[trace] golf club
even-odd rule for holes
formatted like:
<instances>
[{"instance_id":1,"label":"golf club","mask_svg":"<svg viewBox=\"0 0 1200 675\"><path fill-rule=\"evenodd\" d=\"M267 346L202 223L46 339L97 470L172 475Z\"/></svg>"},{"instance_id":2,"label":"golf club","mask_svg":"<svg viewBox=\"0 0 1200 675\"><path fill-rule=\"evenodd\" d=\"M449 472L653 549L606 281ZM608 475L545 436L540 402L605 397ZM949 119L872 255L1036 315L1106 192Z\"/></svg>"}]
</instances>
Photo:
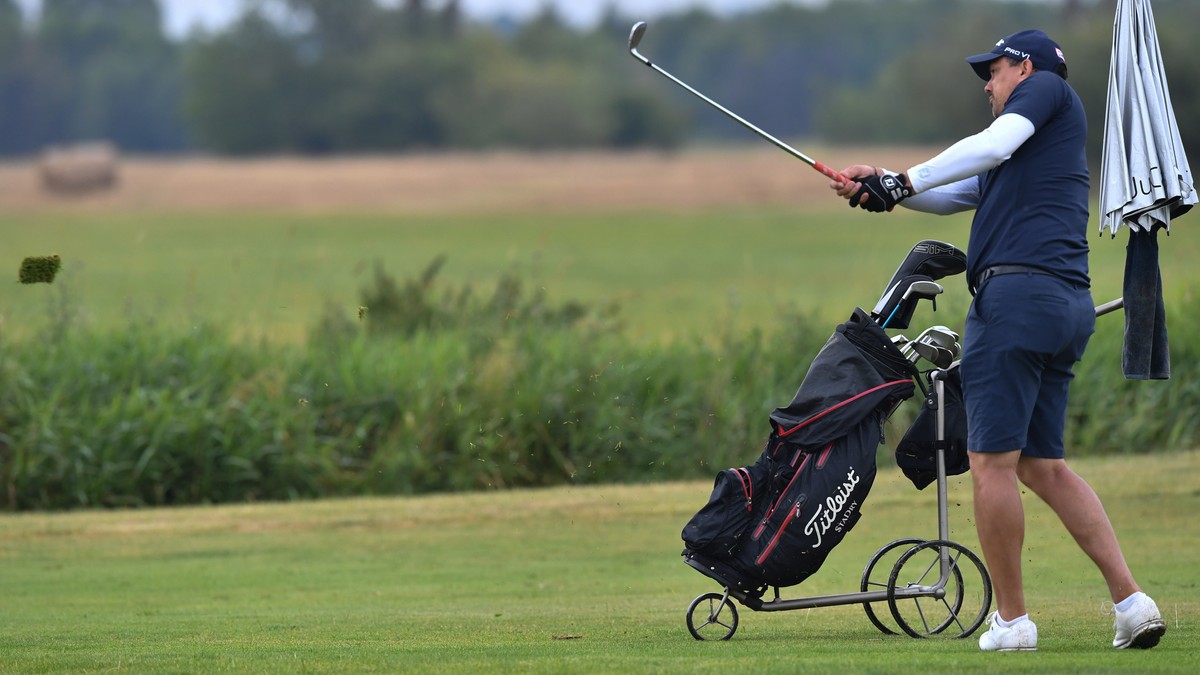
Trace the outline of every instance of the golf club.
<instances>
[{"instance_id":1,"label":"golf club","mask_svg":"<svg viewBox=\"0 0 1200 675\"><path fill-rule=\"evenodd\" d=\"M954 363L954 359L947 350L943 350L943 348L928 344L928 342L908 342L906 349L908 360L913 363L917 363L917 359L924 359L938 368L949 368L950 364Z\"/></svg>"},{"instance_id":2,"label":"golf club","mask_svg":"<svg viewBox=\"0 0 1200 675\"><path fill-rule=\"evenodd\" d=\"M918 300L923 299L928 299L935 303L934 298L943 292L943 287L939 284L935 282L927 280L916 280L911 283L905 291L900 301L881 325L881 327L886 328L892 319L900 309L909 299L914 297ZM936 303L934 306L936 312Z\"/></svg>"},{"instance_id":3,"label":"golf club","mask_svg":"<svg viewBox=\"0 0 1200 675\"><path fill-rule=\"evenodd\" d=\"M891 338L892 344L896 346L904 357L911 363L915 363L922 355L916 351L914 344L905 336L901 334L897 334Z\"/></svg>"},{"instance_id":4,"label":"golf club","mask_svg":"<svg viewBox=\"0 0 1200 675\"><path fill-rule=\"evenodd\" d=\"M907 341L901 349L902 353L911 363L915 363L921 358L927 358L934 355L928 345L923 345L919 351L917 345L914 341Z\"/></svg>"},{"instance_id":5,"label":"golf club","mask_svg":"<svg viewBox=\"0 0 1200 675\"><path fill-rule=\"evenodd\" d=\"M945 365L938 364L941 367L945 367L960 355L961 346L958 340L958 335L947 327L938 325L930 327L919 336L918 341L935 347L939 350L939 354L945 353Z\"/></svg>"},{"instance_id":6,"label":"golf club","mask_svg":"<svg viewBox=\"0 0 1200 675\"><path fill-rule=\"evenodd\" d=\"M939 368L948 368L958 356L961 350L957 334L944 326L933 326L926 329L914 340L904 343L902 350L912 363L919 358L923 358Z\"/></svg>"},{"instance_id":7,"label":"golf club","mask_svg":"<svg viewBox=\"0 0 1200 675\"><path fill-rule=\"evenodd\" d=\"M914 342L911 346L912 350L920 357L928 361L938 368L946 368L953 363L953 356L948 350L925 342Z\"/></svg>"},{"instance_id":8,"label":"golf club","mask_svg":"<svg viewBox=\"0 0 1200 675\"><path fill-rule=\"evenodd\" d=\"M645 34L647 27L646 22L638 22L632 27L629 39L629 52L636 59L715 108L753 132L807 164L826 176L845 185L853 180L802 153L734 113L674 76L645 57L637 49Z\"/></svg>"}]
</instances>

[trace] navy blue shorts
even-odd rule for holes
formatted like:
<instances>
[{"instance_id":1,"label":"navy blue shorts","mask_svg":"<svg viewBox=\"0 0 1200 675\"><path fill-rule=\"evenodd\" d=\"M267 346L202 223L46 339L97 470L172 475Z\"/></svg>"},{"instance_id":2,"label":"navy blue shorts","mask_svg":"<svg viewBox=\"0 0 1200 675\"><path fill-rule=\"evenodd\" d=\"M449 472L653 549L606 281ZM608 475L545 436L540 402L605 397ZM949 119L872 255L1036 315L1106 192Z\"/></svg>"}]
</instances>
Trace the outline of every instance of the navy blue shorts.
<instances>
[{"instance_id":1,"label":"navy blue shorts","mask_svg":"<svg viewBox=\"0 0 1200 675\"><path fill-rule=\"evenodd\" d=\"M1081 359L1095 326L1095 312L1090 289L1049 275L1025 272L992 276L978 289L967 316L960 367L968 422L968 450L980 452L1022 451L1023 456L1058 459L1064 456L1064 433L1069 389L1075 363Z\"/></svg>"}]
</instances>

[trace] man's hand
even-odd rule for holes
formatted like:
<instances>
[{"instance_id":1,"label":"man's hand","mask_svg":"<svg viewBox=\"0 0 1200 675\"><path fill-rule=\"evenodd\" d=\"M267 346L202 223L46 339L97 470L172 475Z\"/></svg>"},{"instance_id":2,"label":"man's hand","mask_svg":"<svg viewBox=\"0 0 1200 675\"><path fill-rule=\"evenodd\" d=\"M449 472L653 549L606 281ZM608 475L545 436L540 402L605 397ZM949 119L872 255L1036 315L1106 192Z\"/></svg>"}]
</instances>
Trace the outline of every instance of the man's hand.
<instances>
[{"instance_id":1,"label":"man's hand","mask_svg":"<svg viewBox=\"0 0 1200 675\"><path fill-rule=\"evenodd\" d=\"M861 185L860 181L866 177L875 175L876 171L875 167L867 165L852 165L841 170L839 173L851 179L851 182L845 183L835 180L830 181L830 186L841 198L850 199L861 190ZM852 202L850 206L856 206Z\"/></svg>"},{"instance_id":2,"label":"man's hand","mask_svg":"<svg viewBox=\"0 0 1200 675\"><path fill-rule=\"evenodd\" d=\"M867 211L876 212L890 211L901 201L914 194L906 176L902 174L885 174L881 176L869 176L861 179L861 188L850 197L850 207L859 206Z\"/></svg>"}]
</instances>

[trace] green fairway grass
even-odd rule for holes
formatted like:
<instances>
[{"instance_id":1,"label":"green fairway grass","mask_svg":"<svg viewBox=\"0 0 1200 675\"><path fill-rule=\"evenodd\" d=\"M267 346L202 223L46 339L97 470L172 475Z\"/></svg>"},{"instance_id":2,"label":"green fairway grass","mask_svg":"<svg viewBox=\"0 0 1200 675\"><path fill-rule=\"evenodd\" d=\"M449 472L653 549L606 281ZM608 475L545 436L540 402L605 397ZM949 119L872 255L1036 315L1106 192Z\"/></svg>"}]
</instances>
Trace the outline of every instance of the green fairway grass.
<instances>
[{"instance_id":1,"label":"green fairway grass","mask_svg":"<svg viewBox=\"0 0 1200 675\"><path fill-rule=\"evenodd\" d=\"M1030 610L1041 631L1038 653L980 654L974 640L923 640L879 634L858 606L767 614L742 609L740 628L729 643L697 643L687 634L683 613L693 597L718 586L679 561L679 529L707 498L710 485L704 482L554 488L425 497L127 511L0 515L0 672L210 672L619 673L972 672L1197 672L1200 668L1200 589L1200 532L1194 519L1200 494L1200 452L1082 460L1075 466L1101 493L1137 577L1159 603L1170 628L1160 646L1149 651L1111 649L1112 619L1101 611L1106 595L1100 576L1045 506L1027 494L1026 579ZM860 523L814 577L784 593L788 597L856 591L863 566L877 548L899 537L936 535L935 494L917 491L893 469L882 469ZM951 537L978 551L972 523L969 481L960 476L951 480Z\"/></svg>"},{"instance_id":2,"label":"green fairway grass","mask_svg":"<svg viewBox=\"0 0 1200 675\"><path fill-rule=\"evenodd\" d=\"M516 273L528 284L543 287L552 301L618 302L630 335L672 339L711 334L722 330L772 326L772 317L782 311L812 313L832 322L843 320L854 306L872 307L890 276L914 243L930 237L967 248L968 216L942 218L902 211L881 218L834 207L797 204L795 208L728 208L720 211L607 214L475 216L397 216L350 213L343 215L79 213L40 210L5 218L0 263L10 268L10 280L0 283L0 330L21 338L53 317L72 316L107 330L138 321L185 328L201 323L217 324L246 339L301 341L330 304L351 316L360 304L359 290L371 280L376 264L398 280L416 276L438 255L448 256L441 278L489 293L502 273ZM1190 293L1196 282L1197 239L1178 236L1162 242L1162 266L1168 303ZM1092 265L1096 303L1120 296L1124 262L1124 239L1094 236ZM24 256L55 254L62 256L62 270L53 286L16 284L17 267ZM967 305L965 281L949 278L939 305L952 311L939 322L955 325Z\"/></svg>"}]
</instances>

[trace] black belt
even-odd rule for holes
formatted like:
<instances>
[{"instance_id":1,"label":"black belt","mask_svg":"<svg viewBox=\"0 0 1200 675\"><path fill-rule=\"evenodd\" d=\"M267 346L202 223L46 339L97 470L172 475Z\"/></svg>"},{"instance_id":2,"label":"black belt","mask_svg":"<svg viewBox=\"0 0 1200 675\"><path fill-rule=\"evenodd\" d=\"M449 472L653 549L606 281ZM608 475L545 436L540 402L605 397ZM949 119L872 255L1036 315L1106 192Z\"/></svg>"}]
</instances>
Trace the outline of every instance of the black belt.
<instances>
[{"instance_id":1,"label":"black belt","mask_svg":"<svg viewBox=\"0 0 1200 675\"><path fill-rule=\"evenodd\" d=\"M986 268L978 274L975 282L971 287L971 293L973 296L985 282L992 277L1000 275L1025 273L1043 275L1057 277L1057 275L1041 268L1028 266L1016 265L997 265Z\"/></svg>"}]
</instances>

